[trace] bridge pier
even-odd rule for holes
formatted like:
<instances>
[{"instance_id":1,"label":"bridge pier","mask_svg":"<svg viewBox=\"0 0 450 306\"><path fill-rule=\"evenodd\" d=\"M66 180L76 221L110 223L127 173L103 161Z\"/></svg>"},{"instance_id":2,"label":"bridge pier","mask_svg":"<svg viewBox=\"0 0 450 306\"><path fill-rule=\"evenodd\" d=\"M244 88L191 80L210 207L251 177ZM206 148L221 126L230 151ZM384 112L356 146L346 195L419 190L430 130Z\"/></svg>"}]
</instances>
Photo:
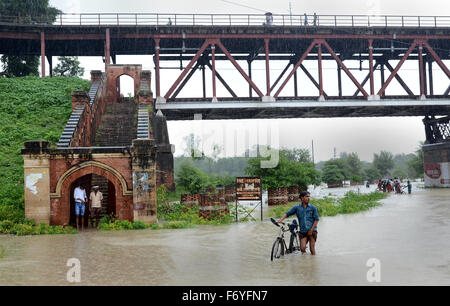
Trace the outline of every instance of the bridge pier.
<instances>
[{"instance_id":1,"label":"bridge pier","mask_svg":"<svg viewBox=\"0 0 450 306\"><path fill-rule=\"evenodd\" d=\"M427 138L426 143L422 148L424 161L424 179L426 187L450 187L450 116L435 119L434 117L426 117L423 121L425 125L426 137Z\"/></svg>"},{"instance_id":2,"label":"bridge pier","mask_svg":"<svg viewBox=\"0 0 450 306\"><path fill-rule=\"evenodd\" d=\"M425 187L443 187L450 188L450 142L444 142L446 143L441 143L424 145L422 149L424 158L424 177Z\"/></svg>"},{"instance_id":3,"label":"bridge pier","mask_svg":"<svg viewBox=\"0 0 450 306\"><path fill-rule=\"evenodd\" d=\"M157 147L156 162L156 186L164 185L168 190L173 191L175 190L174 174L173 161L173 145L170 144L166 118L159 110L152 118L151 122L153 138L155 139Z\"/></svg>"}]
</instances>

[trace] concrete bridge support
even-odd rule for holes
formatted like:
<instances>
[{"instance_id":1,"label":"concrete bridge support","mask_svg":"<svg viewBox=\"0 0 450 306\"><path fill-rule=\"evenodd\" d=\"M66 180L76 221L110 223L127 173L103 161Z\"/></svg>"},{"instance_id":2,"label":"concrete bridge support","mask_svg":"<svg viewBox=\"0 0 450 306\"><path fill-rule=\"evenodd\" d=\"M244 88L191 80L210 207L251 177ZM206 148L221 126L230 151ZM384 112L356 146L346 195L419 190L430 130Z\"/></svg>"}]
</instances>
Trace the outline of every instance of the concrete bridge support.
<instances>
[{"instance_id":1,"label":"concrete bridge support","mask_svg":"<svg viewBox=\"0 0 450 306\"><path fill-rule=\"evenodd\" d=\"M426 144L422 147L424 160L424 178L426 187L450 187L450 116L440 118L436 118L433 116L428 116L423 121L425 126L426 136Z\"/></svg>"},{"instance_id":2,"label":"concrete bridge support","mask_svg":"<svg viewBox=\"0 0 450 306\"><path fill-rule=\"evenodd\" d=\"M152 134L158 148L156 159L157 167L157 186L164 185L168 190L173 191L175 190L174 174L173 163L173 145L170 144L166 118L160 110L153 117L151 122L152 128Z\"/></svg>"},{"instance_id":3,"label":"concrete bridge support","mask_svg":"<svg viewBox=\"0 0 450 306\"><path fill-rule=\"evenodd\" d=\"M156 149L154 139L134 139L131 149L132 157L133 196L134 221L141 221L149 223L157 222L156 184L156 179L155 175L156 171L156 165L155 161Z\"/></svg>"},{"instance_id":4,"label":"concrete bridge support","mask_svg":"<svg viewBox=\"0 0 450 306\"><path fill-rule=\"evenodd\" d=\"M450 188L450 142L446 142L444 143L429 144L423 146L424 166L424 179L426 187L445 187Z\"/></svg>"}]
</instances>

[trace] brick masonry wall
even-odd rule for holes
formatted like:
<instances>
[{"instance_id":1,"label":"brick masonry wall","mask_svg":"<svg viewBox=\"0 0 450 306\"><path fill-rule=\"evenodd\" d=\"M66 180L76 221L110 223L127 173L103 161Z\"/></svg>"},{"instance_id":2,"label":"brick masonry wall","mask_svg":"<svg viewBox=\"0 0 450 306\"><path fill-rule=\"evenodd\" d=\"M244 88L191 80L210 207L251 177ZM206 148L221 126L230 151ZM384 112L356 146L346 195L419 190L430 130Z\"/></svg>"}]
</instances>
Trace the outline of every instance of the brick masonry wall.
<instances>
[{"instance_id":1,"label":"brick masonry wall","mask_svg":"<svg viewBox=\"0 0 450 306\"><path fill-rule=\"evenodd\" d=\"M199 201L199 216L208 219L212 218L213 216L226 214L228 215L230 214L229 205L225 200L224 193L220 192L221 193L208 193L200 194Z\"/></svg>"},{"instance_id":2,"label":"brick masonry wall","mask_svg":"<svg viewBox=\"0 0 450 306\"><path fill-rule=\"evenodd\" d=\"M268 191L268 204L269 206L274 205L280 205L287 204L288 202L288 188L286 187L279 187L277 188L269 188Z\"/></svg>"},{"instance_id":3,"label":"brick masonry wall","mask_svg":"<svg viewBox=\"0 0 450 306\"><path fill-rule=\"evenodd\" d=\"M132 159L133 193L134 219L148 223L152 223L157 222L156 184L156 163L155 159L156 151L155 141L152 139L134 139L131 149Z\"/></svg>"},{"instance_id":4,"label":"brick masonry wall","mask_svg":"<svg viewBox=\"0 0 450 306\"><path fill-rule=\"evenodd\" d=\"M80 119L80 123L77 128L72 138L71 147L88 147L93 145L96 132L100 123L106 107L106 103L105 96L106 88L103 83L103 81L96 71L92 71L91 76L92 82L99 81L100 85L99 89L93 104L91 106L89 95L85 92L72 92L72 110L77 105L81 104L85 106L84 111Z\"/></svg>"},{"instance_id":5,"label":"brick masonry wall","mask_svg":"<svg viewBox=\"0 0 450 306\"><path fill-rule=\"evenodd\" d=\"M50 160L50 187L51 197L50 202L51 206L50 213L50 223L54 225L67 225L70 218L70 200L72 183L82 177L93 173L104 177L114 184L115 189L116 207L116 214L119 219L133 221L133 207L132 184L130 158L129 156L114 156L97 157L94 154L91 159L73 158L54 158ZM118 173L114 173L106 169L95 165L82 168L86 163L94 161L114 169ZM81 168L80 169L63 178L67 171L77 167ZM57 185L61 179L64 179L58 194ZM125 189L124 187L118 176L125 182Z\"/></svg>"}]
</instances>

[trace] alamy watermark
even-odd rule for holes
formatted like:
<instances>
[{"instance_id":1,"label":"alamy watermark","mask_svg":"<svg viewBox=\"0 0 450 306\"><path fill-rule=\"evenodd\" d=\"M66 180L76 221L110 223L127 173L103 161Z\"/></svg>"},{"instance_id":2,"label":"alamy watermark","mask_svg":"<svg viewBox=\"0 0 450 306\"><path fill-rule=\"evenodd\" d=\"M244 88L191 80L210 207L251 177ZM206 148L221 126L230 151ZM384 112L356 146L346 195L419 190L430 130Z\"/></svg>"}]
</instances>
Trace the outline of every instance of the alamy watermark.
<instances>
[{"instance_id":1,"label":"alamy watermark","mask_svg":"<svg viewBox=\"0 0 450 306\"><path fill-rule=\"evenodd\" d=\"M69 258L67 262L66 267L71 267L68 271L66 275L67 279L68 282L73 283L80 283L81 281L81 263L79 259L75 258Z\"/></svg>"},{"instance_id":2,"label":"alamy watermark","mask_svg":"<svg viewBox=\"0 0 450 306\"><path fill-rule=\"evenodd\" d=\"M381 281L381 263L379 259L375 258L369 258L366 263L366 267L367 267L371 268L367 271L366 277L368 282L371 283L375 283L373 282L380 283Z\"/></svg>"}]
</instances>

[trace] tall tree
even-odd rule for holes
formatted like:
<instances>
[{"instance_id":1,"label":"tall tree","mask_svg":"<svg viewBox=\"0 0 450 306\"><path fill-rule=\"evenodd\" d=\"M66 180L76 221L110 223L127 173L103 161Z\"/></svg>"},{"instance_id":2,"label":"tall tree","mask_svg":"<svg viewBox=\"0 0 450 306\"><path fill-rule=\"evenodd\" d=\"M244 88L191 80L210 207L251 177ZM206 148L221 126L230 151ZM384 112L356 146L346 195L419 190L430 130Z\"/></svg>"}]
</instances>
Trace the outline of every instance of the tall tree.
<instances>
[{"instance_id":1,"label":"tall tree","mask_svg":"<svg viewBox=\"0 0 450 306\"><path fill-rule=\"evenodd\" d=\"M277 166L273 168L261 168L261 162L268 159L260 156L248 159L248 167L245 168L245 173L248 175L260 177L262 180L263 189L279 187L288 187L292 185L298 185L300 189L306 189L308 185L320 183L320 173L316 170L311 162L298 162L289 160L284 154L279 152L279 158Z\"/></svg>"},{"instance_id":2,"label":"tall tree","mask_svg":"<svg viewBox=\"0 0 450 306\"><path fill-rule=\"evenodd\" d=\"M423 177L424 173L424 164L422 147L424 143L422 141L411 159L407 161L408 171L411 175L411 176L416 178L419 177Z\"/></svg>"},{"instance_id":3,"label":"tall tree","mask_svg":"<svg viewBox=\"0 0 450 306\"><path fill-rule=\"evenodd\" d=\"M307 163L312 161L309 150L307 149L298 148L294 148L292 149L283 149L279 152L282 154L288 159L291 161L298 162L302 162Z\"/></svg>"},{"instance_id":4,"label":"tall tree","mask_svg":"<svg viewBox=\"0 0 450 306\"><path fill-rule=\"evenodd\" d=\"M350 176L361 176L362 174L362 164L357 153L353 152L352 153L346 154L341 154L341 158L345 161L347 165L349 170Z\"/></svg>"},{"instance_id":5,"label":"tall tree","mask_svg":"<svg viewBox=\"0 0 450 306\"><path fill-rule=\"evenodd\" d=\"M373 166L370 167L364 170L364 175L365 179L371 182L372 182L378 179L382 179L382 175L380 173L378 169Z\"/></svg>"},{"instance_id":6,"label":"tall tree","mask_svg":"<svg viewBox=\"0 0 450 306\"><path fill-rule=\"evenodd\" d=\"M393 169L394 165L394 157L392 153L390 152L385 151L381 151L380 154L374 154L373 165L374 167L378 169L381 175L384 176L390 175L390 171Z\"/></svg>"},{"instance_id":7,"label":"tall tree","mask_svg":"<svg viewBox=\"0 0 450 306\"><path fill-rule=\"evenodd\" d=\"M345 179L340 168L337 165L333 164L328 164L324 166L322 173L322 180L328 184L343 183L341 182Z\"/></svg>"},{"instance_id":8,"label":"tall tree","mask_svg":"<svg viewBox=\"0 0 450 306\"><path fill-rule=\"evenodd\" d=\"M0 58L3 65L3 72L0 74L7 77L21 77L31 75L35 76L39 76L39 70L38 72L39 62L39 57L35 56L26 56L8 55L4 55Z\"/></svg>"},{"instance_id":9,"label":"tall tree","mask_svg":"<svg viewBox=\"0 0 450 306\"><path fill-rule=\"evenodd\" d=\"M176 182L178 186L189 192L193 194L198 192L204 188L208 186L208 177L206 173L192 165L191 163L184 163L180 165L180 168L177 174Z\"/></svg>"},{"instance_id":10,"label":"tall tree","mask_svg":"<svg viewBox=\"0 0 450 306\"><path fill-rule=\"evenodd\" d=\"M49 6L49 0L2 0L0 3L0 10L3 14L0 16L0 20L7 22L19 22L49 23L53 23L57 15L62 13L59 9ZM17 17L17 19L11 19L11 17Z\"/></svg>"},{"instance_id":11,"label":"tall tree","mask_svg":"<svg viewBox=\"0 0 450 306\"><path fill-rule=\"evenodd\" d=\"M75 57L70 57L60 56L62 57L58 57L59 64L58 62L58 64L53 71L54 71L55 75L74 77L82 77L84 73L85 69L84 68L80 66L80 61L79 63L78 57L74 56Z\"/></svg>"},{"instance_id":12,"label":"tall tree","mask_svg":"<svg viewBox=\"0 0 450 306\"><path fill-rule=\"evenodd\" d=\"M0 22L43 23L53 23L57 15L62 12L56 8L49 6L49 0L0 0L0 12L3 12L0 16ZM26 56L14 54L6 54L1 57L3 71L2 75L9 77L17 77L29 75L38 75L39 57L35 56Z\"/></svg>"},{"instance_id":13,"label":"tall tree","mask_svg":"<svg viewBox=\"0 0 450 306\"><path fill-rule=\"evenodd\" d=\"M342 159L332 159L325 162L322 171L322 180L327 183L336 183L341 182L344 180L350 179L351 173L350 175L350 170L348 164Z\"/></svg>"}]
</instances>

